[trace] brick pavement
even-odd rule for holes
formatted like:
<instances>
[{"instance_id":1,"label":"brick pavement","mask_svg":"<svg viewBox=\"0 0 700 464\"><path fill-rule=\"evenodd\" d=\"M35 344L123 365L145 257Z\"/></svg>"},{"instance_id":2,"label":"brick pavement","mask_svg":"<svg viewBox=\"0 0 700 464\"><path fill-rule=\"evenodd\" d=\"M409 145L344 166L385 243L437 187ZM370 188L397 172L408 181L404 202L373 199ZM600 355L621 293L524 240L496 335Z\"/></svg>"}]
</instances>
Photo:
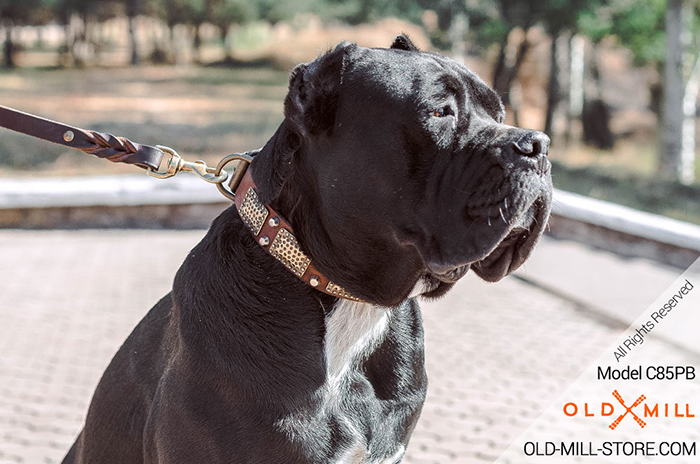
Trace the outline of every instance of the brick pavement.
<instances>
[{"instance_id":1,"label":"brick pavement","mask_svg":"<svg viewBox=\"0 0 700 464\"><path fill-rule=\"evenodd\" d=\"M109 360L134 325L169 288L175 271L189 249L200 239L204 231L147 231L137 230L77 231L5 231L0 231L0 463L57 463L68 448L80 428L93 389ZM592 313L511 277L492 285L467 277L442 301L423 304L428 372L430 380L428 399L404 461L408 464L493 462L569 383L619 335L625 327L606 324ZM145 239L158 243L154 250L142 245Z\"/></svg>"}]
</instances>

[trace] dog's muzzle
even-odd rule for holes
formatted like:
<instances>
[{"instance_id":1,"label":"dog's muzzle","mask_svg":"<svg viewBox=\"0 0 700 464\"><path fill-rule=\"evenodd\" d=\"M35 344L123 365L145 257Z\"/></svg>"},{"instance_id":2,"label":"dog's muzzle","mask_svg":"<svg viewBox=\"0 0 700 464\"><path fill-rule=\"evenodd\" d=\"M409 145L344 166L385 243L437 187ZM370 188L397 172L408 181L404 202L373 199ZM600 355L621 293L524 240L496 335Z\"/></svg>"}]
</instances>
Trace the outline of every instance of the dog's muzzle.
<instances>
[{"instance_id":1,"label":"dog's muzzle","mask_svg":"<svg viewBox=\"0 0 700 464\"><path fill-rule=\"evenodd\" d=\"M464 244L472 250L460 259L452 260L448 257L441 263L427 262L429 272L438 280L445 283L454 283L466 274L470 269L486 281L497 281L516 270L529 256L546 226L551 205L551 164L547 158L550 142L549 136L537 131L517 129L516 137L498 147L478 152L482 159L500 160L496 169L485 171L499 173L478 179L473 195L465 206L465 213L473 222L464 226L470 233L473 244ZM459 246L452 251L459 255ZM493 150L493 155L488 150Z\"/></svg>"}]
</instances>

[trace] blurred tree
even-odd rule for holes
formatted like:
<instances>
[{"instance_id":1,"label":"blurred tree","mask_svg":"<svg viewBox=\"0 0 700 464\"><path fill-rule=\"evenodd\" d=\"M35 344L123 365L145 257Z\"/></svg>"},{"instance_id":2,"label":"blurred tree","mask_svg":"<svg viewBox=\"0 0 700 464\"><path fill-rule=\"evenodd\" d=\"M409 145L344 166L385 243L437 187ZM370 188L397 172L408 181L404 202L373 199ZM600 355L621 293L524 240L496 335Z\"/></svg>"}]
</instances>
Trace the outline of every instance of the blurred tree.
<instances>
[{"instance_id":1,"label":"blurred tree","mask_svg":"<svg viewBox=\"0 0 700 464\"><path fill-rule=\"evenodd\" d=\"M592 85L588 86L583 97L582 114L580 114L583 124L583 141L602 149L609 149L613 147L614 139L610 126L610 111L603 97L603 84L600 72L600 43L612 33L612 22L611 11L609 2L605 2L595 8L583 12L578 18L578 29L580 33L588 37L591 41L591 48L587 58L583 60L586 64L587 73L591 77Z\"/></svg>"},{"instance_id":2,"label":"blurred tree","mask_svg":"<svg viewBox=\"0 0 700 464\"><path fill-rule=\"evenodd\" d=\"M518 115L518 108L514 107L510 97L511 88L517 76L531 45L528 37L530 28L538 24L543 25L553 39L550 51L551 65L547 91L548 97L546 115L545 131L551 133L554 111L560 99L560 91L558 61L558 37L564 33L568 33L576 30L579 15L598 4L600 0L500 0L493 2L482 0L473 0L466 2L465 10L469 16L476 43L483 46L498 43L499 51L493 70L492 86L501 97L506 106L510 106L517 125ZM516 29L521 29L519 42L513 33ZM509 53L509 47L515 47L514 53Z\"/></svg>"},{"instance_id":3,"label":"blurred tree","mask_svg":"<svg viewBox=\"0 0 700 464\"><path fill-rule=\"evenodd\" d=\"M81 41L87 41L87 25L90 19L89 16L96 13L102 4L93 0L42 0L51 9L56 20L62 25L64 32L65 42L61 50L61 62L65 65L72 64L81 65L83 60L76 55L76 42ZM74 16L80 17L80 21L73 21Z\"/></svg>"},{"instance_id":4,"label":"blurred tree","mask_svg":"<svg viewBox=\"0 0 700 464\"><path fill-rule=\"evenodd\" d=\"M144 4L142 0L124 0L125 12L128 19L128 29L130 48L131 48L130 55L130 62L133 67L139 63L138 44L136 33L136 17L144 12Z\"/></svg>"},{"instance_id":5,"label":"blurred tree","mask_svg":"<svg viewBox=\"0 0 700 464\"><path fill-rule=\"evenodd\" d=\"M244 0L206 0L206 15L209 21L219 29L220 35L223 45L226 50L227 58L232 59L233 53L231 44L227 40L231 26L244 24L255 18L257 13L250 1Z\"/></svg>"},{"instance_id":6,"label":"blurred tree","mask_svg":"<svg viewBox=\"0 0 700 464\"><path fill-rule=\"evenodd\" d=\"M689 184L695 180L695 160L696 143L695 130L697 107L698 86L700 85L698 43L693 43L693 30L695 13L691 0L668 0L665 18L666 50L664 68L664 76L661 132L659 139L659 172L661 176Z\"/></svg>"},{"instance_id":7,"label":"blurred tree","mask_svg":"<svg viewBox=\"0 0 700 464\"><path fill-rule=\"evenodd\" d=\"M579 16L599 5L598 0L547 0L540 5L540 13L541 19L552 40L550 48L550 70L547 89L547 106L544 132L551 133L553 124L555 110L561 98L559 77L560 73L558 55L559 38L564 33L572 33L577 30Z\"/></svg>"},{"instance_id":8,"label":"blurred tree","mask_svg":"<svg viewBox=\"0 0 700 464\"><path fill-rule=\"evenodd\" d=\"M170 41L169 50L157 50L157 52L170 56L164 59L168 61L173 61L175 51L173 46L174 32L175 25L188 25L192 26L194 35L193 42L195 53L195 59L198 60L199 51L201 44L201 37L199 33L200 26L206 21L206 12L207 12L205 0L155 0L155 4L153 8L158 16L164 20L169 30Z\"/></svg>"},{"instance_id":9,"label":"blurred tree","mask_svg":"<svg viewBox=\"0 0 700 464\"><path fill-rule=\"evenodd\" d=\"M257 10L256 14L261 19L273 25L285 20L293 18L297 14L305 12L312 12L324 7L323 0L255 0L254 3ZM330 5L338 0L325 0Z\"/></svg>"},{"instance_id":10,"label":"blurred tree","mask_svg":"<svg viewBox=\"0 0 700 464\"><path fill-rule=\"evenodd\" d=\"M657 70L660 80L651 84L650 93L651 108L657 115L659 123L659 172L662 176L686 182L692 181L693 163L695 156L695 115L697 111L696 99L691 98L697 91L700 69L697 64L700 45L691 38L699 36L700 26L698 22L698 0L610 0L607 4L581 18L581 28L588 35L598 41L606 36L615 35L620 44L631 51L634 64L638 66L652 66Z\"/></svg>"},{"instance_id":11,"label":"blurred tree","mask_svg":"<svg viewBox=\"0 0 700 464\"><path fill-rule=\"evenodd\" d=\"M319 11L322 16L335 18L353 25L364 23L373 22L385 17L396 17L419 23L423 12L425 8L451 0L439 0L430 2L426 0L318 0L313 7L313 11ZM310 0L296 0L289 3L310 3ZM262 2L283 3L278 0L262 0Z\"/></svg>"},{"instance_id":12,"label":"blurred tree","mask_svg":"<svg viewBox=\"0 0 700 464\"><path fill-rule=\"evenodd\" d=\"M499 0L497 4L499 16L485 24L481 30L485 30L490 33L499 45L499 51L493 72L493 87L503 100L505 105L510 106L510 90L530 46L527 36L528 31L538 20L540 15L541 1L535 0L518 0L514 1L504 0ZM524 32L523 38L517 47L517 51L515 55L515 60L510 63L506 62L509 37L515 28L521 28Z\"/></svg>"},{"instance_id":13,"label":"blurred tree","mask_svg":"<svg viewBox=\"0 0 700 464\"><path fill-rule=\"evenodd\" d=\"M666 178L679 178L681 165L681 149L683 134L683 108L684 86L682 71L682 64L685 45L683 38L685 25L682 19L684 0L668 0L667 9L665 17L666 49L663 78L664 82L662 97L661 126L661 131L659 135L659 174Z\"/></svg>"},{"instance_id":14,"label":"blurred tree","mask_svg":"<svg viewBox=\"0 0 700 464\"><path fill-rule=\"evenodd\" d=\"M3 52L3 62L5 67L10 68L16 67L15 58L16 47L12 35L15 26L29 23L34 11L41 6L41 0L0 0L0 25L4 28L5 34L5 38Z\"/></svg>"}]
</instances>

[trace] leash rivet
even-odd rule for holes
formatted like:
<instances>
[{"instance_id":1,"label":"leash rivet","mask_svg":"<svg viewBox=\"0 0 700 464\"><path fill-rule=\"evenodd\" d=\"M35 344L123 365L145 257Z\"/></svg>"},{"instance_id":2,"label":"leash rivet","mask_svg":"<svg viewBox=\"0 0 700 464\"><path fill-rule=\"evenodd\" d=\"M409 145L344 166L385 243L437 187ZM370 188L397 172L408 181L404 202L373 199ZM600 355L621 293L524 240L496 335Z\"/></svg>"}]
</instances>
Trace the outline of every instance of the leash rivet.
<instances>
[{"instance_id":1,"label":"leash rivet","mask_svg":"<svg viewBox=\"0 0 700 464\"><path fill-rule=\"evenodd\" d=\"M69 142L73 141L74 137L74 133L72 131L68 130L63 134L63 138L65 142Z\"/></svg>"},{"instance_id":2,"label":"leash rivet","mask_svg":"<svg viewBox=\"0 0 700 464\"><path fill-rule=\"evenodd\" d=\"M270 240L268 236L262 236L264 237L260 237L259 242L260 245L263 246L268 246L270 242Z\"/></svg>"},{"instance_id":3,"label":"leash rivet","mask_svg":"<svg viewBox=\"0 0 700 464\"><path fill-rule=\"evenodd\" d=\"M310 278L309 282L311 286L316 287L320 284L320 280L318 276L314 275L313 274Z\"/></svg>"},{"instance_id":4,"label":"leash rivet","mask_svg":"<svg viewBox=\"0 0 700 464\"><path fill-rule=\"evenodd\" d=\"M269 226L274 228L279 226L280 222L279 218L278 217L274 217L269 220Z\"/></svg>"}]
</instances>

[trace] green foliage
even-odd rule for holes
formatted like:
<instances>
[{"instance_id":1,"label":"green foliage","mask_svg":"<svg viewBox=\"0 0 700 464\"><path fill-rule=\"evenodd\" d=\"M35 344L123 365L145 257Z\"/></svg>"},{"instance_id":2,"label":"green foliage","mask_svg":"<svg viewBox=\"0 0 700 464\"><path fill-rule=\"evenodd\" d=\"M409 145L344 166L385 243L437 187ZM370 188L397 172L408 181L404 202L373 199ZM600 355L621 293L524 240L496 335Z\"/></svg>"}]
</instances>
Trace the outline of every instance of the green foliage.
<instances>
[{"instance_id":1,"label":"green foliage","mask_svg":"<svg viewBox=\"0 0 700 464\"><path fill-rule=\"evenodd\" d=\"M640 66L650 63L659 64L665 60L665 20L666 0L610 0L595 8L581 14L578 19L578 29L596 43L608 36L616 36L621 45L629 49L632 53L634 64Z\"/></svg>"},{"instance_id":2,"label":"green foliage","mask_svg":"<svg viewBox=\"0 0 700 464\"><path fill-rule=\"evenodd\" d=\"M621 44L630 49L633 55L635 64L640 65L651 62L660 63L665 60L665 16L666 0L642 0L628 4L613 13L613 32L619 39Z\"/></svg>"},{"instance_id":3,"label":"green foliage","mask_svg":"<svg viewBox=\"0 0 700 464\"><path fill-rule=\"evenodd\" d=\"M242 0L207 0L206 4L207 10L207 18L215 25L223 29L228 27L231 24L243 24L253 19L258 15L250 1Z\"/></svg>"},{"instance_id":4,"label":"green foliage","mask_svg":"<svg viewBox=\"0 0 700 464\"><path fill-rule=\"evenodd\" d=\"M259 18L274 24L293 17L297 14L304 12L314 11L317 5L316 0L257 0L254 2L257 9L257 14Z\"/></svg>"},{"instance_id":5,"label":"green foliage","mask_svg":"<svg viewBox=\"0 0 700 464\"><path fill-rule=\"evenodd\" d=\"M424 9L421 5L421 0L318 0L318 11L325 17L332 17L353 24L358 24L377 21L382 18L391 16L403 18L415 22L420 22L421 15Z\"/></svg>"},{"instance_id":6,"label":"green foliage","mask_svg":"<svg viewBox=\"0 0 700 464\"><path fill-rule=\"evenodd\" d=\"M511 30L518 27L526 30L535 25L542 24L553 36L568 30L576 30L579 26L580 16L590 14L600 4L601 0L500 0L495 3L491 1L482 0L468 2L468 6L465 10L469 16L472 36L477 45L486 46L495 43L503 43L505 39Z\"/></svg>"},{"instance_id":7,"label":"green foliage","mask_svg":"<svg viewBox=\"0 0 700 464\"><path fill-rule=\"evenodd\" d=\"M477 25L471 24L471 28L473 32L473 36L476 44L482 47L487 47L492 44L497 43L503 43L509 32L510 32L510 28L507 23L500 18L488 19Z\"/></svg>"},{"instance_id":8,"label":"green foliage","mask_svg":"<svg viewBox=\"0 0 700 464\"><path fill-rule=\"evenodd\" d=\"M613 24L609 8L600 8L597 10L590 10L582 12L578 19L578 25L577 25L579 32L588 37L596 44L606 37L612 34Z\"/></svg>"},{"instance_id":9,"label":"green foliage","mask_svg":"<svg viewBox=\"0 0 700 464\"><path fill-rule=\"evenodd\" d=\"M42 24L54 19L64 23L71 14L91 15L99 20L109 17L117 10L131 14L156 14L172 26L176 24L200 24L207 20L223 30L230 24L243 24L259 19L274 23L289 19L302 12L313 12L327 19L337 19L354 24L372 22L387 16L393 16L419 23L426 8L432 10L437 14L439 32L434 36L441 46L449 46L448 30L456 14L463 13L468 16L470 27L470 37L477 46L485 47L493 43L502 43L510 31L517 26L526 29L537 24L544 25L552 35L568 30L578 30L596 42L614 34L621 44L631 50L636 64L661 63L664 59L664 17L667 0L334 0L0 0L0 18L19 24ZM699 1L689 0L697 6Z\"/></svg>"},{"instance_id":10,"label":"green foliage","mask_svg":"<svg viewBox=\"0 0 700 464\"><path fill-rule=\"evenodd\" d=\"M555 36L564 31L576 29L580 15L598 6L599 1L595 0L548 0L541 5L541 9L538 13L542 21L549 32Z\"/></svg>"},{"instance_id":11,"label":"green foliage","mask_svg":"<svg viewBox=\"0 0 700 464\"><path fill-rule=\"evenodd\" d=\"M157 0L156 9L160 15L170 27L177 24L201 24L206 18L206 5L205 0Z\"/></svg>"}]
</instances>

